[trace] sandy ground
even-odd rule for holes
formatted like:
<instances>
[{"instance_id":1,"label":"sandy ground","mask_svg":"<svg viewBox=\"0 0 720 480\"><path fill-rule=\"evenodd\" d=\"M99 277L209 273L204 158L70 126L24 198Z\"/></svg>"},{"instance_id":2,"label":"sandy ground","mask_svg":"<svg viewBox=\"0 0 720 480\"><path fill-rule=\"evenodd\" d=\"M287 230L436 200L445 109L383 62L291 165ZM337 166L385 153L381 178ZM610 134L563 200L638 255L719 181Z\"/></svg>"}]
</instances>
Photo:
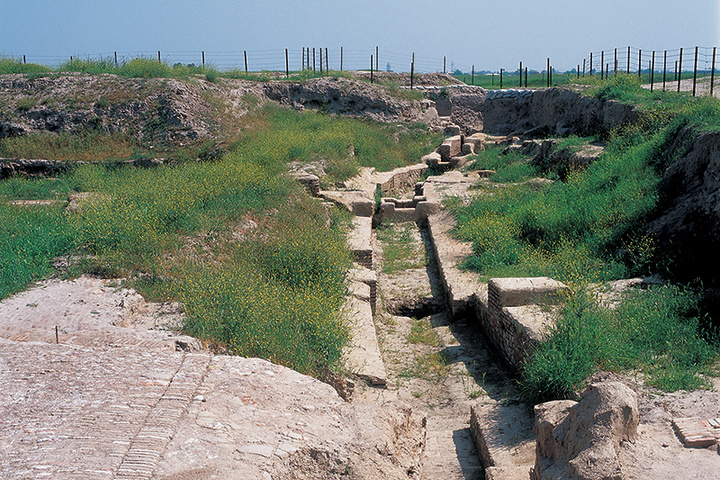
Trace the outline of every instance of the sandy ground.
<instances>
[{"instance_id":1,"label":"sandy ground","mask_svg":"<svg viewBox=\"0 0 720 480\"><path fill-rule=\"evenodd\" d=\"M698 80L695 87L696 96L709 96L710 92L711 82L709 77L705 77ZM680 81L680 92L693 92L693 79L685 79ZM678 81L670 81L670 75L667 76L665 84L665 91L678 92ZM714 97L720 98L720 76L716 75L712 93ZM654 80L660 79L660 82L655 81L652 86L653 90L663 91L662 73L654 78ZM643 88L650 89L651 85L649 83L642 86Z\"/></svg>"},{"instance_id":2,"label":"sandy ground","mask_svg":"<svg viewBox=\"0 0 720 480\"><path fill-rule=\"evenodd\" d=\"M642 389L638 391L639 397L640 421L637 440L632 444L625 445L620 457L627 479L657 479L661 480L682 479L720 479L720 457L717 445L706 448L684 448L671 423L673 418L684 417L697 417L708 419L720 417L720 379L714 379L715 387L713 391L704 391L664 393Z\"/></svg>"}]
</instances>

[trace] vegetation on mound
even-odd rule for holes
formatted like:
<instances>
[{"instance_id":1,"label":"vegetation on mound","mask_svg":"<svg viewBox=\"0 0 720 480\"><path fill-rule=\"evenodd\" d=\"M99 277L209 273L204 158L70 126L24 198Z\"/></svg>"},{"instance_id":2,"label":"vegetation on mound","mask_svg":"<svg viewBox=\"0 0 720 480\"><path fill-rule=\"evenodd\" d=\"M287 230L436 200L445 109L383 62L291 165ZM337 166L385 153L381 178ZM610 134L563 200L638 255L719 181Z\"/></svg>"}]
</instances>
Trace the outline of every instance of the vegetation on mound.
<instances>
[{"instance_id":1,"label":"vegetation on mound","mask_svg":"<svg viewBox=\"0 0 720 480\"><path fill-rule=\"evenodd\" d=\"M655 255L653 237L643 226L657 205L662 171L684 152L676 152L674 158L665 153L682 128L717 129L720 125L720 103L713 99L642 90L635 77L621 76L597 86L593 93L599 98L629 101L642 106L641 122L614 132L606 139L606 151L587 168L569 172L563 182L552 172L542 171L518 155L501 155L499 150L487 150L476 161L477 165L496 169L495 182L521 182L499 185L491 183L478 186L486 192L467 206L457 205L458 236L473 243L474 254L466 264L487 278L513 276L549 276L565 282L573 292L548 337L527 363L521 383L526 400L533 402L574 396L588 376L599 369L643 371L649 384L670 390L696 388L704 384L701 376L717 358L719 335L708 330L709 323L695 307L698 297L691 290L665 287L627 295L620 309L611 313L597 306L587 293L589 284L664 271L666 260ZM542 174L554 182L529 182L523 181ZM565 143L576 144L578 139L569 139Z\"/></svg>"},{"instance_id":2,"label":"vegetation on mound","mask_svg":"<svg viewBox=\"0 0 720 480\"><path fill-rule=\"evenodd\" d=\"M341 311L345 295L344 276L351 263L343 233L347 220L338 212L329 213L286 174L289 162L326 164L330 181L344 180L362 164L385 169L416 160L436 140L417 129L407 129L310 112L302 113L268 105L245 117L241 136L221 159L211 162L189 162L149 169L118 169L100 165L78 165L75 170L54 179L10 179L0 182L0 299L12 294L53 273L53 260L62 255L70 259L69 274L92 273L107 276L129 276L132 285L149 298L182 301L187 315L185 330L230 353L266 358L310 374L338 366L341 352L348 339L348 328ZM73 192L94 192L75 213L64 211L65 199ZM17 206L10 202L21 199L55 199L63 202L52 206Z\"/></svg>"},{"instance_id":3,"label":"vegetation on mound","mask_svg":"<svg viewBox=\"0 0 720 480\"><path fill-rule=\"evenodd\" d=\"M359 167L373 167L381 172L418 162L419 158L439 143L441 137L437 134L429 134L423 125L400 126L383 124L368 120L342 117L311 111L302 113L270 104L243 119L251 129L231 147L244 155L253 156L265 163L316 163L326 176L325 181L330 183L343 181L357 174Z\"/></svg>"},{"instance_id":4,"label":"vegetation on mound","mask_svg":"<svg viewBox=\"0 0 720 480\"><path fill-rule=\"evenodd\" d=\"M221 78L247 80L260 82L277 81L306 81L316 78L351 78L357 81L369 82L369 77L359 76L350 71L322 70L308 70L283 72L273 71L246 72L240 69L217 69L212 64L202 65L176 63L172 65L154 58L141 57L121 61L116 64L114 58L88 59L75 58L54 67L31 63L23 63L22 58L0 57L0 74L26 74L33 77L38 77L56 74L79 73L94 75L105 74L113 74L131 78L173 78L186 79L202 77L207 81L216 82ZM422 94L398 89L397 83L392 79L375 78L375 83L388 84L390 92L410 100L424 98Z\"/></svg>"}]
</instances>

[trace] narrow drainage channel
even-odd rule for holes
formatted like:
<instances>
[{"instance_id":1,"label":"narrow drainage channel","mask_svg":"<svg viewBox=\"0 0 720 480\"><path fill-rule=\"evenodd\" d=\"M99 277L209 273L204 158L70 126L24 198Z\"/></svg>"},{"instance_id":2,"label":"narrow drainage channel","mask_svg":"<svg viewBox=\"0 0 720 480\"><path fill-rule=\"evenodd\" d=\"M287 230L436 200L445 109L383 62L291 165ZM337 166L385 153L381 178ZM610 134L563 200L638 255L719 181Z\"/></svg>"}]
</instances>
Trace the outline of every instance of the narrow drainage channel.
<instances>
[{"instance_id":1,"label":"narrow drainage channel","mask_svg":"<svg viewBox=\"0 0 720 480\"><path fill-rule=\"evenodd\" d=\"M412 222L379 225L374 232L373 247L378 266L378 301L374 318L380 348L388 375L388 384L386 389L363 388L356 392L353 402L365 402L403 404L427 412L427 436L423 464L422 479L484 479L484 469L473 441L469 426L471 406L480 411L491 408L513 396L511 383L485 343L482 334L471 319L451 319L447 309L437 264L428 231Z\"/></svg>"}]
</instances>

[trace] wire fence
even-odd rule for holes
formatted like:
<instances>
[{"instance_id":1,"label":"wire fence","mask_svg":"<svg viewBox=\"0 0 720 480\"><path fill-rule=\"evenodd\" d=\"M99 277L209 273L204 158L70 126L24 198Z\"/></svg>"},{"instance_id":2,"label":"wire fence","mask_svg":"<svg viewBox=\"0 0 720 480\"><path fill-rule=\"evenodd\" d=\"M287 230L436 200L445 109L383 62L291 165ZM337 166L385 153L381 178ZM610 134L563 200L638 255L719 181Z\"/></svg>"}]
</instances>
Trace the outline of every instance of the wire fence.
<instances>
[{"instance_id":1,"label":"wire fence","mask_svg":"<svg viewBox=\"0 0 720 480\"><path fill-rule=\"evenodd\" d=\"M57 67L72 59L101 60L119 65L137 58L151 58L172 65L180 64L215 68L220 71L239 70L249 72L344 71L348 70L389 71L403 73L465 73L463 80L473 85L486 83L488 76L492 86L497 82L501 88L506 85L527 86L529 73L541 76L532 86L550 86L570 81L573 76L579 77L599 75L603 78L620 74L636 74L653 89L693 91L693 95L714 92L715 74L718 59L716 47L697 47L658 51L627 47L592 52L573 68L560 74L552 65L550 57L533 64L518 62L516 68L493 70L476 70L475 65L448 63L446 56L441 57L376 49L368 50L308 46L291 49L204 51L147 51L105 52L69 56L23 55L21 61ZM704 77L710 77L708 81L697 82Z\"/></svg>"},{"instance_id":2,"label":"wire fence","mask_svg":"<svg viewBox=\"0 0 720 480\"><path fill-rule=\"evenodd\" d=\"M653 50L645 50L628 46L624 48L592 52L583 60L582 68L578 65L577 69L583 75L599 75L603 77L615 76L619 73L632 74L637 74L644 83L648 83L651 89L660 88L664 90L673 89L680 91L688 90L691 84L693 95L700 93L707 92L712 96L714 88L715 72L717 65L717 47L699 47L657 51ZM704 82L698 85L698 80L704 77L710 77L710 83Z\"/></svg>"},{"instance_id":3,"label":"wire fence","mask_svg":"<svg viewBox=\"0 0 720 480\"><path fill-rule=\"evenodd\" d=\"M54 68L74 59L104 61L120 64L138 58L157 59L170 65L178 64L211 67L221 71L236 70L246 70L250 72L271 71L285 72L287 68L291 71L312 70L322 71L359 70L375 70L408 73L412 69L419 73L443 72L447 62L445 57L435 58L425 56L388 51L380 52L379 47L371 51L344 48L310 47L290 49L203 51L146 51L106 52L79 54L65 56L55 55L22 55L22 61L29 63L35 63Z\"/></svg>"}]
</instances>

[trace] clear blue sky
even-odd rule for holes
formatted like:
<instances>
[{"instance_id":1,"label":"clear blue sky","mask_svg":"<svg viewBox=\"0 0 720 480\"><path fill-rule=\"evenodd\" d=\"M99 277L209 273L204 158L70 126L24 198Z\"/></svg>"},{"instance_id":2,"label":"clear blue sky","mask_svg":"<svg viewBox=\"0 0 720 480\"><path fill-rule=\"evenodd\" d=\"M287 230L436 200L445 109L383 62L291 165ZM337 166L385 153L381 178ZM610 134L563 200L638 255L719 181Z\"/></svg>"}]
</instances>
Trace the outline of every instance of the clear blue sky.
<instances>
[{"instance_id":1,"label":"clear blue sky","mask_svg":"<svg viewBox=\"0 0 720 480\"><path fill-rule=\"evenodd\" d=\"M427 0L264 0L258 1L200 0L0 0L0 54L16 56L27 55L29 61L59 61L73 55L163 51L168 60L199 63L197 52L249 51L252 61L282 65L284 61L278 53L289 47L295 62L303 46L326 46L331 53L331 62L337 62L340 46L344 47L346 68L369 65L369 56L379 45L381 68L391 61L399 71L415 51L418 69L441 68L443 55L457 67L467 69L474 64L477 69L514 69L521 60L532 68L542 69L546 57L551 57L555 67L562 70L573 68L590 52L630 46L647 50L720 46L720 0L577 0L494 2L478 0L433 1ZM216 55L214 60L218 65L238 59Z\"/></svg>"}]
</instances>

